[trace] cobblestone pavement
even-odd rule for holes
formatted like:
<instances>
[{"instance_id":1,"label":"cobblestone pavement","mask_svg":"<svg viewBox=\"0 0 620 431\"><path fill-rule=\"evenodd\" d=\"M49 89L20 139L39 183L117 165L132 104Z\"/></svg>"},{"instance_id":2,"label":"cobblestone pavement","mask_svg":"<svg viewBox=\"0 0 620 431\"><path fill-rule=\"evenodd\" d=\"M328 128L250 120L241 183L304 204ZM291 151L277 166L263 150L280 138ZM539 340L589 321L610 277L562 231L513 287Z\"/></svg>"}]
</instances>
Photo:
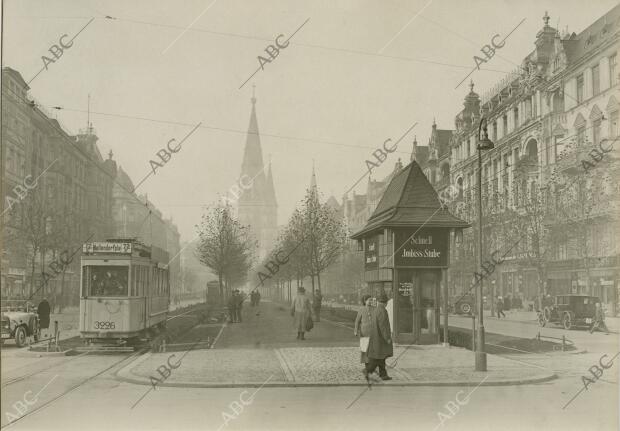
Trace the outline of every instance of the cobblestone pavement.
<instances>
[{"instance_id":1,"label":"cobblestone pavement","mask_svg":"<svg viewBox=\"0 0 620 431\"><path fill-rule=\"evenodd\" d=\"M225 350L210 349L192 351L186 355L179 367L173 370L166 382L185 383L199 382L220 383L256 383L260 384L268 380L276 382L286 382L286 377L273 350ZM160 365L166 364L170 353L158 353L150 356L131 369L131 374L136 377L149 379L150 375L160 379L157 369ZM177 352L170 363L174 363L181 355Z\"/></svg>"},{"instance_id":2,"label":"cobblestone pavement","mask_svg":"<svg viewBox=\"0 0 620 431\"><path fill-rule=\"evenodd\" d=\"M291 319L286 305L264 302L258 307L244 307L243 323L227 324L214 348L192 351L183 360L182 365L173 371L163 384L180 386L241 385L260 385L266 382L270 385L361 385L366 383L363 375L358 344L350 328L324 321L316 323L315 327L305 340L296 340L291 328ZM477 384L487 376L488 384L553 377L552 371L539 366L514 361L494 355L488 357L488 373L475 373L473 353L463 348L413 345L408 347L396 345L393 357L387 359L388 373L394 380L384 384ZM157 368L168 360L170 353L159 353L146 356L118 374L123 378L148 384L150 375L158 377ZM172 362L181 355L178 351ZM375 383L384 383L377 379Z\"/></svg>"},{"instance_id":3,"label":"cobblestone pavement","mask_svg":"<svg viewBox=\"0 0 620 431\"><path fill-rule=\"evenodd\" d=\"M365 382L362 372L363 366L360 362L360 353L358 348L353 347L310 347L306 348L284 348L279 351L291 372L295 382L316 383L337 383ZM393 380L405 380L400 374L392 373Z\"/></svg>"}]
</instances>

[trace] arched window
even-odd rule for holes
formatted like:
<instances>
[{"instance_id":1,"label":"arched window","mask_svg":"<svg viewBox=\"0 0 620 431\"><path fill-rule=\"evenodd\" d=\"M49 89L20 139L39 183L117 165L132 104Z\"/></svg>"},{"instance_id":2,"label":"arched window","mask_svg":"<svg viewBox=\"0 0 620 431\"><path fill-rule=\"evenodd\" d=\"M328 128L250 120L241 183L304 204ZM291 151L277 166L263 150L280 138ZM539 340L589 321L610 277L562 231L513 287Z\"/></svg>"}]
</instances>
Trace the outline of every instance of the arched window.
<instances>
[{"instance_id":1,"label":"arched window","mask_svg":"<svg viewBox=\"0 0 620 431\"><path fill-rule=\"evenodd\" d=\"M535 139L531 139L528 143L526 148L526 152L527 156L532 163L537 163L538 161L538 151L537 142Z\"/></svg>"}]
</instances>

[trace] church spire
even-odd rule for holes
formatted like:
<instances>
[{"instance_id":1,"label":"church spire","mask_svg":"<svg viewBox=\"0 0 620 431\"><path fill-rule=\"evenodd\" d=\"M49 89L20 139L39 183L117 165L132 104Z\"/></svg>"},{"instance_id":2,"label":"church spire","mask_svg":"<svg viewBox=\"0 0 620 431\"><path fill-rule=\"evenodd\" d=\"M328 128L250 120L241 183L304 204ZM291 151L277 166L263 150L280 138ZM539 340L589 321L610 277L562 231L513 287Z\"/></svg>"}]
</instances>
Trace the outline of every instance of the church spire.
<instances>
[{"instance_id":1,"label":"church spire","mask_svg":"<svg viewBox=\"0 0 620 431\"><path fill-rule=\"evenodd\" d=\"M252 107L243 158L241 174L254 178L254 183L257 184L264 182L264 168L262 151L256 112L256 98L254 93L251 99Z\"/></svg>"},{"instance_id":2,"label":"church spire","mask_svg":"<svg viewBox=\"0 0 620 431\"><path fill-rule=\"evenodd\" d=\"M312 171L311 179L310 186L310 187L316 189L317 187L316 177L315 170L315 163L313 158Z\"/></svg>"},{"instance_id":3,"label":"church spire","mask_svg":"<svg viewBox=\"0 0 620 431\"><path fill-rule=\"evenodd\" d=\"M277 204L273 179L272 170L271 155L269 155L268 170L266 184L267 189L266 189L268 201L268 204L276 206Z\"/></svg>"}]
</instances>

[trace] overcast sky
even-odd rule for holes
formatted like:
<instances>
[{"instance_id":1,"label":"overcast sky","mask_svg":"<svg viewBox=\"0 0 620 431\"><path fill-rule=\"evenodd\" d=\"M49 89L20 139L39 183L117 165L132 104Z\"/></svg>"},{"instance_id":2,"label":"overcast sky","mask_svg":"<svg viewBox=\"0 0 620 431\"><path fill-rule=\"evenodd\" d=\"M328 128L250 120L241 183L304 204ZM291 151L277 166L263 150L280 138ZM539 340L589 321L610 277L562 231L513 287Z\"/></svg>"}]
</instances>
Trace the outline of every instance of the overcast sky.
<instances>
[{"instance_id":1,"label":"overcast sky","mask_svg":"<svg viewBox=\"0 0 620 431\"><path fill-rule=\"evenodd\" d=\"M204 205L214 202L219 194L225 194L239 177L251 106L252 83L256 85L257 111L264 158L271 156L279 209L277 222L284 224L309 183L313 158L316 165L318 187L325 195L340 198L366 170L365 160L390 137L394 142L417 121L417 125L372 177L379 179L392 170L398 157L408 162L414 135L425 146L434 116L439 128L452 129L470 80L455 88L474 66L473 56L498 33L503 38L525 18L496 56L483 66L493 71L475 71L471 76L480 94L511 71L534 47L535 34L543 27L542 15L548 10L551 26L578 33L617 4L617 0L521 0L517 1L453 0L326 0L322 1L242 0L4 0L3 64L19 71L27 82L43 67L41 56L65 33L71 38L93 17L97 18L77 36L72 47L31 82L31 93L44 107L63 106L55 115L72 135L87 124L87 98L91 95L91 118L104 156L112 149L115 159L136 183L150 171L149 161L172 138L179 140L201 121L203 126L188 138L179 152L140 187L166 216L172 216L185 240L192 240ZM279 33L287 38L308 19L286 48L240 89L241 84L260 66L257 58ZM356 189L363 193L366 179Z\"/></svg>"}]
</instances>

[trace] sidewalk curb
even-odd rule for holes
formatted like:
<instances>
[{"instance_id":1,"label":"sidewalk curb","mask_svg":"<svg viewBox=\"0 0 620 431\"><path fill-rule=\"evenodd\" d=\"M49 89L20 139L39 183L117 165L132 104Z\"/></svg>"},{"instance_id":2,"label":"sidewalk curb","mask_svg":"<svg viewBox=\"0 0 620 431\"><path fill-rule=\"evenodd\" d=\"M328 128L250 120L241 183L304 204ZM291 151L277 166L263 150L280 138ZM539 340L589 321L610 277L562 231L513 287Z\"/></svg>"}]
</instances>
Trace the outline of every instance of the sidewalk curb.
<instances>
[{"instance_id":1,"label":"sidewalk curb","mask_svg":"<svg viewBox=\"0 0 620 431\"><path fill-rule=\"evenodd\" d=\"M64 351L58 352L51 352L31 351L29 350L16 352L15 357L49 357L70 356L79 353L73 349L69 349Z\"/></svg>"},{"instance_id":2,"label":"sidewalk curb","mask_svg":"<svg viewBox=\"0 0 620 431\"><path fill-rule=\"evenodd\" d=\"M231 383L184 381L175 382L170 381L159 383L157 387L198 388L244 388L267 387L279 388L288 387L368 387L367 383L363 381L357 382L340 382L336 383L316 382L297 382L299 381L266 383L256 382L245 382ZM115 373L116 380L139 385L150 386L151 382L148 378L136 375L132 371L136 366L153 355L149 352L137 358ZM381 383L376 386L408 387L412 386L433 387L465 387L476 386L480 382L462 381L429 381L425 382L407 381L389 382L391 383ZM495 380L487 380L480 386L509 386L540 383L550 381L558 378L557 374L546 372L530 378L526 378ZM404 374L401 369L400 373Z\"/></svg>"},{"instance_id":3,"label":"sidewalk curb","mask_svg":"<svg viewBox=\"0 0 620 431\"><path fill-rule=\"evenodd\" d=\"M259 382L217 383L195 382L165 382L157 385L160 387L197 388L242 388L265 387L332 387L368 387L367 382L350 382L334 383L312 382L277 382L264 384ZM375 387L383 386L386 387L411 387L415 386L426 387L470 387L479 385L479 382L462 381L448 382L443 381L415 382L396 382L392 381L389 383L383 383L375 385ZM559 378L555 373L551 373L544 376L525 379L519 379L499 380L497 381L487 380L479 386L511 386L529 384L535 384L549 381ZM116 373L117 379L124 382L148 386L152 385L148 379L139 379L127 376L120 371Z\"/></svg>"}]
</instances>

